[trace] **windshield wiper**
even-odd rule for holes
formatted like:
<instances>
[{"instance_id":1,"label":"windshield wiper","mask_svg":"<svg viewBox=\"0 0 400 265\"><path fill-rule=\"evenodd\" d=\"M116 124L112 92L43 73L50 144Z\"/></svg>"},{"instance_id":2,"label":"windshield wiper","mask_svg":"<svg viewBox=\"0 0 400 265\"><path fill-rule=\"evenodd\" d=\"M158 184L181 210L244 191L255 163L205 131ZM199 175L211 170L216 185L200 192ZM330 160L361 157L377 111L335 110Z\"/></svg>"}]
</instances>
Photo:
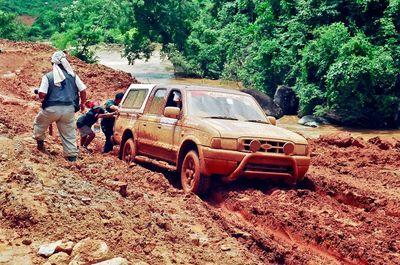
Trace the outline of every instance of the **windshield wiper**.
<instances>
[{"instance_id":1,"label":"windshield wiper","mask_svg":"<svg viewBox=\"0 0 400 265\"><path fill-rule=\"evenodd\" d=\"M219 119L234 120L238 120L237 118L225 116L208 116L203 118Z\"/></svg>"},{"instance_id":2,"label":"windshield wiper","mask_svg":"<svg viewBox=\"0 0 400 265\"><path fill-rule=\"evenodd\" d=\"M252 122L259 123L270 124L266 121L253 119L248 119L250 120L246 120L246 122Z\"/></svg>"}]
</instances>

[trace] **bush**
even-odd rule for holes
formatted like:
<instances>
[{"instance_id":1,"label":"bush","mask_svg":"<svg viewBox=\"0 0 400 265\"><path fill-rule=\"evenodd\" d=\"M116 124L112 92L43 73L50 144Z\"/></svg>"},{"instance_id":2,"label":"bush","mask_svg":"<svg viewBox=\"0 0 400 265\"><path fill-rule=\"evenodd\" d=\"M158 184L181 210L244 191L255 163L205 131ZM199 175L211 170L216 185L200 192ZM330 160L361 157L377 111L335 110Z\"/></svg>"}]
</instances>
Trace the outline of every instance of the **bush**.
<instances>
[{"instance_id":1,"label":"bush","mask_svg":"<svg viewBox=\"0 0 400 265\"><path fill-rule=\"evenodd\" d=\"M331 65L326 75L326 91L325 95L326 101L324 104L325 112L329 112L334 113L340 116L343 122L362 125L373 126L379 126L388 125L396 114L398 110L398 100L395 96L394 86L397 74L391 54L382 47L371 45L363 34L360 34L350 39L341 49L338 57L334 64Z\"/></svg>"},{"instance_id":2,"label":"bush","mask_svg":"<svg viewBox=\"0 0 400 265\"><path fill-rule=\"evenodd\" d=\"M3 11L0 10L0 37L12 40L22 40L26 38L27 29L26 28L23 24L16 19L16 15L11 13L7 13Z\"/></svg>"}]
</instances>

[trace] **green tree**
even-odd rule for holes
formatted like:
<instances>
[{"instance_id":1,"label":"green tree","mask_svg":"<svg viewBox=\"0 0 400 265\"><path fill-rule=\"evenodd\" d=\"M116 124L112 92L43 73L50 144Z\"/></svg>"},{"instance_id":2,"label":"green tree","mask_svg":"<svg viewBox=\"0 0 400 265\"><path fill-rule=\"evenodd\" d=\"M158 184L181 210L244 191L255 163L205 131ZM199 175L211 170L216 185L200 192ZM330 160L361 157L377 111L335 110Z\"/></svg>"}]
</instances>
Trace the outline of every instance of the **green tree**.
<instances>
[{"instance_id":1,"label":"green tree","mask_svg":"<svg viewBox=\"0 0 400 265\"><path fill-rule=\"evenodd\" d=\"M395 94L394 84L396 79L397 72L391 54L383 47L376 46L370 43L364 34L358 34L341 47L338 58L330 67L326 75L326 101L321 109L323 114L329 112L339 115L343 122L362 125L365 124L380 126L386 123L388 124L392 122L392 118L397 112L399 101Z\"/></svg>"},{"instance_id":2,"label":"green tree","mask_svg":"<svg viewBox=\"0 0 400 265\"><path fill-rule=\"evenodd\" d=\"M3 11L0 10L0 38L4 38L12 40L23 40L26 36L26 27L20 22L16 19L16 15L11 13L7 13Z\"/></svg>"},{"instance_id":3,"label":"green tree","mask_svg":"<svg viewBox=\"0 0 400 265\"><path fill-rule=\"evenodd\" d=\"M64 8L61 13L62 25L61 23L60 31L53 34L52 39L54 45L59 49L72 48L71 54L72 54L87 62L95 62L94 52L91 48L91 46L102 42L106 33L110 34L112 29L118 30L118 17L120 13L122 5L128 3L125 1L120 1L116 3L115 1L89 0L74 1L70 6Z\"/></svg>"}]
</instances>

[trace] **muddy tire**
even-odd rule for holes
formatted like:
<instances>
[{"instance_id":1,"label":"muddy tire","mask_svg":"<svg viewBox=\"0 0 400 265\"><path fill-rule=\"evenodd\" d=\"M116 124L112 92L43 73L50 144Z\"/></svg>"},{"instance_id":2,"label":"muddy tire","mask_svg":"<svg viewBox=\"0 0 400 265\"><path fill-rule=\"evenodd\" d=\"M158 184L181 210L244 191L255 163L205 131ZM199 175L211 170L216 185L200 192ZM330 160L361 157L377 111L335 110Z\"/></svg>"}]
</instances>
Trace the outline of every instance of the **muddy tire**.
<instances>
[{"instance_id":1,"label":"muddy tire","mask_svg":"<svg viewBox=\"0 0 400 265\"><path fill-rule=\"evenodd\" d=\"M123 160L129 164L129 163L134 162L136 154L136 146L132 138L129 138L125 143L122 150L122 160Z\"/></svg>"},{"instance_id":2,"label":"muddy tire","mask_svg":"<svg viewBox=\"0 0 400 265\"><path fill-rule=\"evenodd\" d=\"M192 150L187 153L182 163L181 172L181 181L182 187L185 192L192 192L198 194L203 194L207 192L209 187L209 179L201 175L200 171L201 171L200 161L197 153Z\"/></svg>"}]
</instances>

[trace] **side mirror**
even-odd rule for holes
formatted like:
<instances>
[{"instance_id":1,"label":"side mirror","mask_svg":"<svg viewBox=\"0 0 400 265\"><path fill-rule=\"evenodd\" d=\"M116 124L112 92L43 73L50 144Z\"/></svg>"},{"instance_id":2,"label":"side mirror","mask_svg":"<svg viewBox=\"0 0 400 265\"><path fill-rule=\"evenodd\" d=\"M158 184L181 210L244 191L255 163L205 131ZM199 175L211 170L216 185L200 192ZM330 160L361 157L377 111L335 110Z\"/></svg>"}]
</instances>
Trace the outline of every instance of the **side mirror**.
<instances>
[{"instance_id":1,"label":"side mirror","mask_svg":"<svg viewBox=\"0 0 400 265\"><path fill-rule=\"evenodd\" d=\"M175 107L166 107L164 111L164 116L168 118L170 118L177 119L179 115L181 110L179 109L181 108Z\"/></svg>"},{"instance_id":2,"label":"side mirror","mask_svg":"<svg viewBox=\"0 0 400 265\"><path fill-rule=\"evenodd\" d=\"M276 118L272 116L269 116L267 117L271 125L277 126L276 125Z\"/></svg>"}]
</instances>

